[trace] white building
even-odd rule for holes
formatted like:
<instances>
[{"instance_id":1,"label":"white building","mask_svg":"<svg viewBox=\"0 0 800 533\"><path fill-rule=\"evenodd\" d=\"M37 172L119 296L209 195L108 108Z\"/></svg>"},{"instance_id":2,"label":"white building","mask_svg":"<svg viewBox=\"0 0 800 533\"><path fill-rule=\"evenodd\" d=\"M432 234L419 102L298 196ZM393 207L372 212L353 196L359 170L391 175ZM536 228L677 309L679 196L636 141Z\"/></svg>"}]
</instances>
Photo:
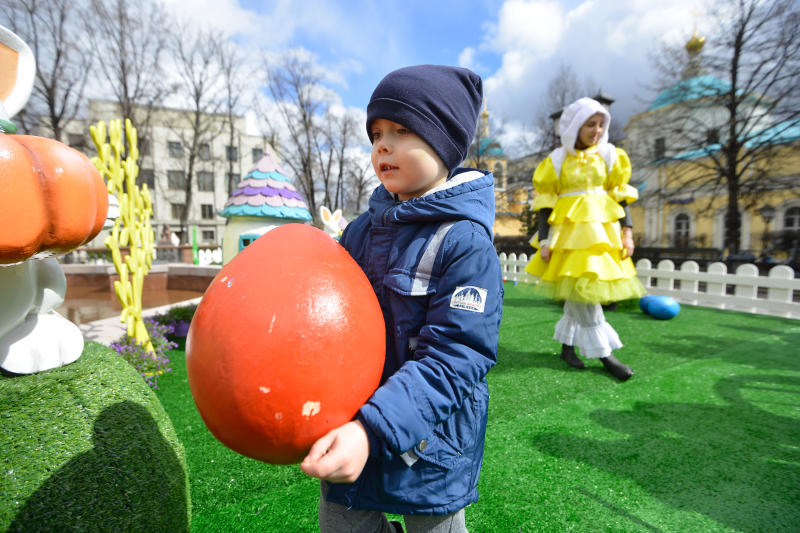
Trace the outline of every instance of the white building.
<instances>
[{"instance_id":1,"label":"white building","mask_svg":"<svg viewBox=\"0 0 800 533\"><path fill-rule=\"evenodd\" d=\"M193 173L191 203L189 207L188 228L181 228L181 214L186 208L185 186L187 178L191 140L190 120L192 116L189 110L163 108L153 108L150 113L149 126L138 130L140 157L138 183L146 183L151 191L154 211L152 222L157 241L162 241L165 227L180 236L182 231L190 231L187 242L191 243L192 228L197 227L198 244L221 244L227 219L219 215L230 193L242 178L267 151L277 160L275 152L264 137L246 134L245 117L239 116L234 117L234 139L231 143L227 117L223 114L208 114L201 117L206 132L199 141ZM119 104L113 101L89 100L87 118L71 121L65 127L64 142L80 150L90 157L97 155L90 134L89 126L99 122L122 118ZM102 232L90 245L102 247L106 232ZM145 108L138 109L140 122L144 123Z\"/></svg>"}]
</instances>

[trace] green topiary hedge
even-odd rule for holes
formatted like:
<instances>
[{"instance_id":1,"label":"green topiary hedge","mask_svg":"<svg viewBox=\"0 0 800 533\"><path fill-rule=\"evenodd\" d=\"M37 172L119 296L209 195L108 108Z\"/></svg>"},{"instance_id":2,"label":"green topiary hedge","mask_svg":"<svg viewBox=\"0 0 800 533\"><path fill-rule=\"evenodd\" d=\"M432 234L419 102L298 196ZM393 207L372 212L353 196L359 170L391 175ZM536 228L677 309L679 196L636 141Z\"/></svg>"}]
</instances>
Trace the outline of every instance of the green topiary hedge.
<instances>
[{"instance_id":1,"label":"green topiary hedge","mask_svg":"<svg viewBox=\"0 0 800 533\"><path fill-rule=\"evenodd\" d=\"M0 531L188 531L190 527L189 487L184 450L168 417L158 399L132 366L107 347L89 341L79 361L60 368L27 376L0 375Z\"/></svg>"}]
</instances>

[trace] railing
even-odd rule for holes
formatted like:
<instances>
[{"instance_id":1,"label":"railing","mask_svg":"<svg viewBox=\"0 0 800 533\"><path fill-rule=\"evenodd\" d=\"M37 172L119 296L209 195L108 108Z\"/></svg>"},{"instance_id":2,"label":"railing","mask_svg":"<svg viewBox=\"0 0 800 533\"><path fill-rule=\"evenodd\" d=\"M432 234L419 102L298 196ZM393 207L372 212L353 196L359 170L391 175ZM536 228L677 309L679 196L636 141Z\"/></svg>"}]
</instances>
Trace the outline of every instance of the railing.
<instances>
[{"instance_id":1,"label":"railing","mask_svg":"<svg viewBox=\"0 0 800 533\"><path fill-rule=\"evenodd\" d=\"M661 260L655 269L647 258L636 262L637 275L650 294L671 296L681 303L709 307L800 319L800 279L795 278L795 271L787 265L777 265L771 268L766 276L760 276L758 268L751 264L739 265L734 272L730 272L724 263L717 262L709 265L707 271L703 272L695 261L685 261L677 271L673 262L669 260ZM502 254L499 254L504 280L526 283L534 283L535 279L523 270L529 259L526 254Z\"/></svg>"},{"instance_id":2,"label":"railing","mask_svg":"<svg viewBox=\"0 0 800 533\"><path fill-rule=\"evenodd\" d=\"M59 261L64 264L112 264L111 253L109 249L104 247L81 247L59 257ZM168 246L158 244L155 248L155 256L154 263L160 264L177 263L193 263L193 251L191 245ZM200 245L198 250L199 265L204 266L215 264L222 264L222 250L219 246L207 245ZM128 248L122 248L123 256L127 254Z\"/></svg>"}]
</instances>

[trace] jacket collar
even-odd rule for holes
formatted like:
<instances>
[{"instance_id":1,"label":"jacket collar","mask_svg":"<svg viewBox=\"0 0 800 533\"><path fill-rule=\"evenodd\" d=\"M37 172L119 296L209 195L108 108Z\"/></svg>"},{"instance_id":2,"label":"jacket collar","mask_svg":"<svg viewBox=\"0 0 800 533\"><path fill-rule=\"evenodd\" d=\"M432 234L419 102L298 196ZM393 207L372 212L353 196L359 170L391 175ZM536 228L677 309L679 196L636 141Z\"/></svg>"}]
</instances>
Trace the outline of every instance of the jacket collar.
<instances>
[{"instance_id":1,"label":"jacket collar","mask_svg":"<svg viewBox=\"0 0 800 533\"><path fill-rule=\"evenodd\" d=\"M399 201L381 185L376 188L369 201L369 213L374 226L390 226L414 223L438 223L461 220L470 220L483 226L491 238L493 234L493 226L495 213L494 192L494 177L490 172L471 169L457 169L447 182L429 191L425 195L405 201Z\"/></svg>"}]
</instances>

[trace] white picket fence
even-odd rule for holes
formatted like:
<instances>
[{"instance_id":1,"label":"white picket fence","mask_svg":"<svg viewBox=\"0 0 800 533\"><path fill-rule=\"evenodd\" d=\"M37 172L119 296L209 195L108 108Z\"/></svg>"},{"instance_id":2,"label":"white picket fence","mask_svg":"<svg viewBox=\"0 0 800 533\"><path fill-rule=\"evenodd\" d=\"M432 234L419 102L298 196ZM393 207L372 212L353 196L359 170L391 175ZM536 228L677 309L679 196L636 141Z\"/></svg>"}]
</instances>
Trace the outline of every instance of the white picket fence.
<instances>
[{"instance_id":1,"label":"white picket fence","mask_svg":"<svg viewBox=\"0 0 800 533\"><path fill-rule=\"evenodd\" d=\"M735 272L729 273L724 263L711 263L706 272L701 272L698 264L693 261L683 262L678 271L671 260L661 260L655 269L647 258L636 263L637 275L650 294L671 296L683 304L694 305L800 319L800 302L795 302L794 293L800 293L800 279L796 279L793 269L785 265L775 265L766 276L760 276L757 266L750 264L739 265ZM523 270L530 258L525 254L511 254L499 253L504 280L525 283L535 283L534 279Z\"/></svg>"}]
</instances>

